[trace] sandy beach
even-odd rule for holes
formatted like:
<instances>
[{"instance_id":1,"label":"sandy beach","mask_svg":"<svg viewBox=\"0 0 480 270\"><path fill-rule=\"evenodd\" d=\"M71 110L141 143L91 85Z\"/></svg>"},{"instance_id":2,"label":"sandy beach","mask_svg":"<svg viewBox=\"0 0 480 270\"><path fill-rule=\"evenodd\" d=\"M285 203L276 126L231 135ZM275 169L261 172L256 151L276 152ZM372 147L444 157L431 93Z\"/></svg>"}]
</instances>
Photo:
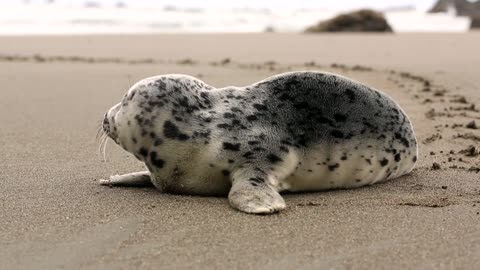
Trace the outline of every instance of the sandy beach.
<instances>
[{"instance_id":1,"label":"sandy beach","mask_svg":"<svg viewBox=\"0 0 480 270\"><path fill-rule=\"evenodd\" d=\"M165 35L0 37L0 182L0 269L477 269L480 264L480 64L480 31L464 34L350 34L328 35L284 34L187 34ZM284 195L288 208L279 214L264 216L247 215L230 208L226 198L198 197L163 194L152 188L111 188L98 185L97 180L111 175L143 170L143 165L111 142L107 149L107 163L99 154L95 136L104 112L118 101L132 84L145 77L167 73L183 73L198 77L210 84L219 87L230 85L243 86L280 72L309 69L333 72L350 77L383 91L395 99L411 118L420 146L419 162L411 174L389 182L359 189Z\"/></svg>"}]
</instances>

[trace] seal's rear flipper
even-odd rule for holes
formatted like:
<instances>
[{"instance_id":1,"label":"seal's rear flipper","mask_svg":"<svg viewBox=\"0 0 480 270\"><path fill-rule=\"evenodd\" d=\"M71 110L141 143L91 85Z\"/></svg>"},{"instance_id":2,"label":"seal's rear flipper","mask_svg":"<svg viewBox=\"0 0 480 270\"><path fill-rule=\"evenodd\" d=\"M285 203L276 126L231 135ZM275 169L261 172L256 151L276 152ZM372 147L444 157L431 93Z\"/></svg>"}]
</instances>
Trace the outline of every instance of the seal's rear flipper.
<instances>
[{"instance_id":1,"label":"seal's rear flipper","mask_svg":"<svg viewBox=\"0 0 480 270\"><path fill-rule=\"evenodd\" d=\"M121 186L144 187L149 187L153 186L151 179L150 173L147 171L143 171L141 172L137 172L128 174L120 175L113 175L108 179L100 179L98 180L101 185L114 186Z\"/></svg>"},{"instance_id":2,"label":"seal's rear flipper","mask_svg":"<svg viewBox=\"0 0 480 270\"><path fill-rule=\"evenodd\" d=\"M269 177L273 177L266 174L263 170L256 168L240 168L232 174L232 187L228 196L230 204L235 209L248 213L257 214L268 214L278 212L281 210L285 209L286 205L284 200L274 186L269 183Z\"/></svg>"}]
</instances>

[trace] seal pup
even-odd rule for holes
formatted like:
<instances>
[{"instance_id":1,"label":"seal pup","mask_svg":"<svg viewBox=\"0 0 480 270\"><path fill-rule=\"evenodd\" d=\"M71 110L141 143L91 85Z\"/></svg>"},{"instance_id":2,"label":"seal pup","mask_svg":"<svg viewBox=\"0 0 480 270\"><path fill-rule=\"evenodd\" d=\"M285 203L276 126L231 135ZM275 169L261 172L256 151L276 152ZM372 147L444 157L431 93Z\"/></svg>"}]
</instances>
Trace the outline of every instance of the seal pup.
<instances>
[{"instance_id":1,"label":"seal pup","mask_svg":"<svg viewBox=\"0 0 480 270\"><path fill-rule=\"evenodd\" d=\"M194 77L176 74L156 76L142 80L131 87L120 102L106 113L103 120L103 132L123 148L145 164L148 171L113 176L99 183L106 185L134 185L151 183L161 191L182 194L213 196L227 195L232 207L244 212L261 214L277 212L287 207L279 192L286 191L317 191L331 189L360 187L395 178L410 172L417 159L417 143L411 123L399 105L384 93L347 78L330 73L304 71L280 74L245 87L233 87L215 88Z\"/></svg>"}]
</instances>

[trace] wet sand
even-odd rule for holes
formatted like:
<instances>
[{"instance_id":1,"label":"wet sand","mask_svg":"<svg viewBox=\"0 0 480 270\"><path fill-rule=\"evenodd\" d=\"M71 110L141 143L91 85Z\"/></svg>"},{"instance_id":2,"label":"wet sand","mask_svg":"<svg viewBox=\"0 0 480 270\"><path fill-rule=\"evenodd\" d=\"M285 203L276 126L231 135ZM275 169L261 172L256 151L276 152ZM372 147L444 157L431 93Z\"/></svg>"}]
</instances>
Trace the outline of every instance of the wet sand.
<instances>
[{"instance_id":1,"label":"wet sand","mask_svg":"<svg viewBox=\"0 0 480 270\"><path fill-rule=\"evenodd\" d=\"M2 269L233 269L474 269L480 264L480 147L480 55L478 51L480 32L466 34L328 35L267 34L235 35L76 36L68 37L0 37L0 147L2 156L0 164L0 260ZM307 69L330 71L350 77L382 90L394 98L410 116L420 145L419 163L411 174L386 183L360 189L285 195L287 210L272 216L245 215L230 208L226 198L209 198L162 194L152 188L111 188L97 185L97 180L113 174L137 171L144 167L131 156L110 142L105 163L98 154L95 132L106 109L118 102L130 85L145 77L166 73L184 73L199 77L213 86L246 85L279 72Z\"/></svg>"}]
</instances>

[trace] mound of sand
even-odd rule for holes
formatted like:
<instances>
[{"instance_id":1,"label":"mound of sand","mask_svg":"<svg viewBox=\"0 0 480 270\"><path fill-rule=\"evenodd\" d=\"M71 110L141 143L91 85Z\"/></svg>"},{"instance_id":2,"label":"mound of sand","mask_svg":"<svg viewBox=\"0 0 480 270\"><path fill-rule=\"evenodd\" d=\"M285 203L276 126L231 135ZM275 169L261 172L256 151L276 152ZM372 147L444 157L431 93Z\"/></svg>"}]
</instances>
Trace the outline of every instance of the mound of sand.
<instances>
[{"instance_id":1,"label":"mound of sand","mask_svg":"<svg viewBox=\"0 0 480 270\"><path fill-rule=\"evenodd\" d=\"M384 17L382 13L377 12L373 10L364 9L356 11L339 15L329 20L321 22L319 24L309 27L305 31L310 33L315 32L392 32L392 29Z\"/></svg>"}]
</instances>

